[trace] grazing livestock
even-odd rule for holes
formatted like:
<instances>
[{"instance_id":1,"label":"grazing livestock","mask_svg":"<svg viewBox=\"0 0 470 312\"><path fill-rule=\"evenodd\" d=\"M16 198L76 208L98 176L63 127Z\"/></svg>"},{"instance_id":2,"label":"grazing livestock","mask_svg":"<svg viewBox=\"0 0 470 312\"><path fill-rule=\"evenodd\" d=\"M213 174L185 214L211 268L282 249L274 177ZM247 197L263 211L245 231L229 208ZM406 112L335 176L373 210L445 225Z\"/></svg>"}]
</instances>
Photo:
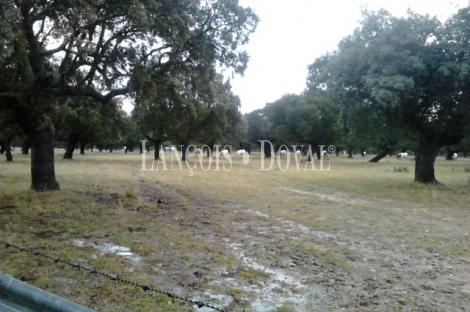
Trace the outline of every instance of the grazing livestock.
<instances>
[{"instance_id":1,"label":"grazing livestock","mask_svg":"<svg viewBox=\"0 0 470 312\"><path fill-rule=\"evenodd\" d=\"M246 150L245 149L241 149L236 151L237 155L243 156L246 152Z\"/></svg>"},{"instance_id":2,"label":"grazing livestock","mask_svg":"<svg viewBox=\"0 0 470 312\"><path fill-rule=\"evenodd\" d=\"M297 155L300 155L301 153L300 149L299 151L298 149L296 152Z\"/></svg>"},{"instance_id":3,"label":"grazing livestock","mask_svg":"<svg viewBox=\"0 0 470 312\"><path fill-rule=\"evenodd\" d=\"M408 157L408 153L406 152L401 153L397 154L397 160L402 160L400 159L406 158Z\"/></svg>"},{"instance_id":4,"label":"grazing livestock","mask_svg":"<svg viewBox=\"0 0 470 312\"><path fill-rule=\"evenodd\" d=\"M456 160L458 158L458 154L457 153L453 153L452 158L451 156L452 160Z\"/></svg>"},{"instance_id":5,"label":"grazing livestock","mask_svg":"<svg viewBox=\"0 0 470 312\"><path fill-rule=\"evenodd\" d=\"M202 149L198 148L194 150L194 153L197 155L202 154L203 150L202 152Z\"/></svg>"},{"instance_id":6,"label":"grazing livestock","mask_svg":"<svg viewBox=\"0 0 470 312\"><path fill-rule=\"evenodd\" d=\"M287 151L285 150L280 150L279 153L280 156L287 155Z\"/></svg>"},{"instance_id":7,"label":"grazing livestock","mask_svg":"<svg viewBox=\"0 0 470 312\"><path fill-rule=\"evenodd\" d=\"M329 159L329 155L327 151L323 150L325 151L322 151L321 156L321 158L324 158Z\"/></svg>"},{"instance_id":8,"label":"grazing livestock","mask_svg":"<svg viewBox=\"0 0 470 312\"><path fill-rule=\"evenodd\" d=\"M230 153L229 152L227 149L225 149L220 152L220 156L222 156Z\"/></svg>"}]
</instances>

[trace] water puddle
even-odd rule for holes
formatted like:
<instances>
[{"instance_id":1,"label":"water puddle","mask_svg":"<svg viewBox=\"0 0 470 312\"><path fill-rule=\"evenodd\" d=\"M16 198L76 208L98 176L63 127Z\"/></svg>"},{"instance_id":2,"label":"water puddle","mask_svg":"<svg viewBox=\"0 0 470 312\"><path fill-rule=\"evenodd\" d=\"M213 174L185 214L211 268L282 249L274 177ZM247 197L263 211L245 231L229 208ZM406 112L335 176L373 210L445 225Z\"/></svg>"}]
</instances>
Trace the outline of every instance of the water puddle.
<instances>
[{"instance_id":1,"label":"water puddle","mask_svg":"<svg viewBox=\"0 0 470 312\"><path fill-rule=\"evenodd\" d=\"M292 308L295 307L295 311L312 311L318 302L326 300L327 296L323 291L312 286L303 284L300 277L297 277L283 269L269 268L258 262L254 259L246 255L242 244L232 242L224 238L224 244L238 259L242 261L246 267L269 274L269 278L263 282L255 283L242 279L229 276L226 267L222 267L214 272L220 277L209 282L209 285L218 290L223 288L240 291L236 297L251 303L247 311L262 312L273 312L284 306ZM209 301L214 306L223 309L227 309L234 304L234 296L217 293L211 290L206 290L203 294L194 298L194 300ZM212 312L213 310L206 307L200 308L194 307L195 311L200 312Z\"/></svg>"},{"instance_id":2,"label":"water puddle","mask_svg":"<svg viewBox=\"0 0 470 312\"><path fill-rule=\"evenodd\" d=\"M283 225L283 230L289 232L297 233L301 233L305 235L314 236L321 239L333 240L337 240L337 236L332 234L328 234L324 232L320 231L316 231L304 225L285 219L278 217L273 216L257 211L247 209L246 211L265 218L277 221Z\"/></svg>"},{"instance_id":3,"label":"water puddle","mask_svg":"<svg viewBox=\"0 0 470 312\"><path fill-rule=\"evenodd\" d=\"M101 251L101 255L102 254L112 253L130 260L134 262L134 264L139 264L142 260L141 256L130 251L130 248L117 245L110 243L97 244L92 242L87 242L83 240L73 240L73 245L79 247L92 247Z\"/></svg>"},{"instance_id":4,"label":"water puddle","mask_svg":"<svg viewBox=\"0 0 470 312\"><path fill-rule=\"evenodd\" d=\"M258 284L246 285L242 282L232 279L227 279L222 282L217 282L223 284L232 284L232 288L237 288L253 295L254 294L256 299L251 299L251 311L263 312L275 311L284 305L292 307L306 311L315 304L316 298L321 298L326 296L323 291L304 284L300 279L282 269L269 268L247 256L241 244L226 241L224 245L235 254L237 258L243 261L246 266L252 269L261 271L270 275L270 280L260 285Z\"/></svg>"},{"instance_id":5,"label":"water puddle","mask_svg":"<svg viewBox=\"0 0 470 312\"><path fill-rule=\"evenodd\" d=\"M232 296L228 295L217 294L210 290L206 290L203 297L199 296L192 298L192 300L201 301L203 302L207 300L208 297L211 302L211 305L220 309L223 309L228 307L233 304L234 300ZM192 307L198 312L214 312L213 308L203 307L199 308L195 305Z\"/></svg>"}]
</instances>

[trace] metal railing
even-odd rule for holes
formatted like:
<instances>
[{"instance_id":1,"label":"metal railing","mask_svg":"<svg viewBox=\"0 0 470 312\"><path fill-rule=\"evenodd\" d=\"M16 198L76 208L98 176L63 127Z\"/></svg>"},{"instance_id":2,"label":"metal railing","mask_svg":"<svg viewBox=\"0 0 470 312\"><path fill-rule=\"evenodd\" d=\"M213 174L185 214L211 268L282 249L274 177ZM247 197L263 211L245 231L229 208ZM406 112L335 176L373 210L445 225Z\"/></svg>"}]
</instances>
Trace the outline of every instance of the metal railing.
<instances>
[{"instance_id":1,"label":"metal railing","mask_svg":"<svg viewBox=\"0 0 470 312\"><path fill-rule=\"evenodd\" d=\"M94 310L89 309L73 302L18 280L9 275L0 272L0 310L3 312L36 312L42 311L55 312L94 312Z\"/></svg>"}]
</instances>

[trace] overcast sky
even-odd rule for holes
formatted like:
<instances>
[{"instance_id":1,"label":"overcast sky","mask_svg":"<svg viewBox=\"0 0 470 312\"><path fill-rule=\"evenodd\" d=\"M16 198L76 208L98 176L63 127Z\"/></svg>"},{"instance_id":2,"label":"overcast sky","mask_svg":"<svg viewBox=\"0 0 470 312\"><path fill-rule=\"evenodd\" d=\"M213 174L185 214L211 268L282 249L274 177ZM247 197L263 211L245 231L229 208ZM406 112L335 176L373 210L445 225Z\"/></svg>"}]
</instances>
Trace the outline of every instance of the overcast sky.
<instances>
[{"instance_id":1,"label":"overcast sky","mask_svg":"<svg viewBox=\"0 0 470 312\"><path fill-rule=\"evenodd\" d=\"M386 9L396 16L404 16L408 8L418 13L439 17L443 21L469 3L469 0L455 0L451 1L435 0L375 0L371 1L361 0L330 0L326 1L310 0L240 0L240 5L252 7L260 18L260 22L255 33L250 37L250 42L245 47L250 56L250 61L244 77L237 76L232 80L233 92L240 96L242 104L241 111L245 113L264 107L266 103L273 102L286 93L299 93L303 91L306 85L307 67L318 57L329 51L335 50L339 41L344 37L352 33L361 18L361 9L366 7L370 10Z\"/></svg>"}]
</instances>

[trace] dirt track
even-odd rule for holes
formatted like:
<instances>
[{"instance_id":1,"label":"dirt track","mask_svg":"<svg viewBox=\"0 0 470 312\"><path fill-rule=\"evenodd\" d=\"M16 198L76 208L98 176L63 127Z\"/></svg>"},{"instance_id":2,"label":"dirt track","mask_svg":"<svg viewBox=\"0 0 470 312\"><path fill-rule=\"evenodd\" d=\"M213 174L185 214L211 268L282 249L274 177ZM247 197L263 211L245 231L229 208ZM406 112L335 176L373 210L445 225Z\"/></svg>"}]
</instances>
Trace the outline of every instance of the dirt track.
<instances>
[{"instance_id":1,"label":"dirt track","mask_svg":"<svg viewBox=\"0 0 470 312\"><path fill-rule=\"evenodd\" d=\"M186 268L176 265L167 267L166 284L179 286L182 279L186 281L183 285L185 295L211 302L220 307L241 312L241 306L249 302L246 311L274 311L282 305L294 311L470 311L470 254L452 257L441 254L447 248L458 248L465 251L470 247L470 226L459 221L459 215L452 215L452 222L438 214L441 209L434 207L437 212L431 215L427 213L427 208L417 207L415 214L406 214L400 207L401 203L345 193L325 195L320 191L306 192L285 188L278 189L287 196L295 195L297 199L319 198L349 210L361 205L379 210L388 226L378 228L358 219L347 220L349 227L326 233L295 222L260 212L254 207L248 207L227 202L221 203L160 183L155 188L142 183L140 187L141 197L151 202L155 200L157 192L166 195L166 203L159 206L166 212L159 216L186 228L198 238L223 247L226 253L233 254L244 263L245 267L266 272L266 277L253 282L242 279L225 267L214 268L210 262L210 257L194 257L192 265L202 268L189 279L181 276ZM198 209L182 211L176 203L183 198L190 201ZM242 290L241 305L230 295L234 289ZM202 292L197 286L201 279L214 290ZM440 243L433 248L429 241L440 237ZM183 255L172 254L173 260ZM467 210L456 213L467 214Z\"/></svg>"}]
</instances>

